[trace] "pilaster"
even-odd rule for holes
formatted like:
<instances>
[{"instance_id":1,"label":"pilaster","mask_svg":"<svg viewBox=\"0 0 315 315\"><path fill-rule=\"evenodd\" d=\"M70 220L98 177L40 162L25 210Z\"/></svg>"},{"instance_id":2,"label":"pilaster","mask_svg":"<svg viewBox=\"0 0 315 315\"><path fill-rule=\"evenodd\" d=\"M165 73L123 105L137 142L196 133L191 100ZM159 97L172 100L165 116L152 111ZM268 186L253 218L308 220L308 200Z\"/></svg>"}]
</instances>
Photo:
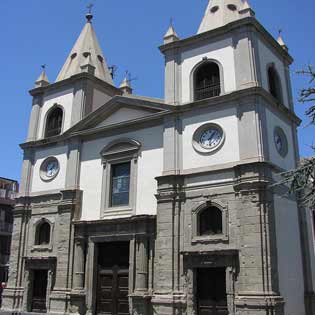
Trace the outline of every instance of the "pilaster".
<instances>
[{"instance_id":1,"label":"pilaster","mask_svg":"<svg viewBox=\"0 0 315 315\"><path fill-rule=\"evenodd\" d=\"M71 139L68 148L68 158L66 176L66 189L78 189L79 187L80 171L80 156L81 142L80 140L75 138L76 139Z\"/></svg>"},{"instance_id":2,"label":"pilaster","mask_svg":"<svg viewBox=\"0 0 315 315\"><path fill-rule=\"evenodd\" d=\"M32 177L34 161L35 153L33 149L29 148L24 150L23 156L23 160L21 174L21 178L19 188L19 195L22 196L28 196L30 192L32 181Z\"/></svg>"},{"instance_id":3,"label":"pilaster","mask_svg":"<svg viewBox=\"0 0 315 315\"><path fill-rule=\"evenodd\" d=\"M75 125L78 122L84 118L87 114L91 112L92 108L93 94L93 84L91 80L83 78L75 82L74 90L74 94L72 110L71 119L71 126Z\"/></svg>"},{"instance_id":4,"label":"pilaster","mask_svg":"<svg viewBox=\"0 0 315 315\"><path fill-rule=\"evenodd\" d=\"M182 313L186 307L185 294L183 290L182 267L183 264L181 255L182 227L181 221L182 211L182 207L185 197L182 191L183 181L183 177L179 175L165 176L157 178L158 184L158 193L156 196L158 201L157 214L157 229L155 273L154 284L154 290L152 300L152 305L154 313L161 314L172 314L175 312Z\"/></svg>"},{"instance_id":5,"label":"pilaster","mask_svg":"<svg viewBox=\"0 0 315 315\"><path fill-rule=\"evenodd\" d=\"M164 121L164 132L163 136L164 152L164 161L163 166L164 164L163 175L174 175L179 174L182 169L182 123L181 119L177 116L167 116Z\"/></svg>"},{"instance_id":6,"label":"pilaster","mask_svg":"<svg viewBox=\"0 0 315 315\"><path fill-rule=\"evenodd\" d=\"M234 58L235 63L236 85L236 89L239 90L252 87L259 86L261 85L261 73L259 55L258 45L257 38L258 34L255 33L254 28L250 27L245 27L235 30L233 40L235 49Z\"/></svg>"},{"instance_id":7,"label":"pilaster","mask_svg":"<svg viewBox=\"0 0 315 315\"><path fill-rule=\"evenodd\" d=\"M37 139L38 131L39 120L41 108L43 101L43 95L41 92L40 94L36 94L33 98L33 101L31 113L29 123L29 127L28 132L27 141L34 141Z\"/></svg>"},{"instance_id":8,"label":"pilaster","mask_svg":"<svg viewBox=\"0 0 315 315\"><path fill-rule=\"evenodd\" d=\"M169 50L165 52L165 102L169 104L174 104L172 105L180 104L181 86L180 64L181 62L180 53L179 49L175 48Z\"/></svg>"}]
</instances>

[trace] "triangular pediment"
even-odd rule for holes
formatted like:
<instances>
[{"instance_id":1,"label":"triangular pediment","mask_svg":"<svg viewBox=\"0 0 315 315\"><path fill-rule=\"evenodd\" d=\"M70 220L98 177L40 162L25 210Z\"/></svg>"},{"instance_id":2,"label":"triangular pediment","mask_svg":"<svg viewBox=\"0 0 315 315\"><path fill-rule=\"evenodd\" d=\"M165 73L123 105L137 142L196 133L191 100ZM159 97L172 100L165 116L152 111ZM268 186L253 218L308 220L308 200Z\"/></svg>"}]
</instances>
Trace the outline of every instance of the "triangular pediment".
<instances>
[{"instance_id":1,"label":"triangular pediment","mask_svg":"<svg viewBox=\"0 0 315 315\"><path fill-rule=\"evenodd\" d=\"M166 112L169 112L172 106L165 104L144 99L119 96L115 96L115 97L92 113L67 131L67 133L71 133L94 129L101 129L112 126L119 126L131 122L137 123L159 114Z\"/></svg>"},{"instance_id":2,"label":"triangular pediment","mask_svg":"<svg viewBox=\"0 0 315 315\"><path fill-rule=\"evenodd\" d=\"M126 106L122 106L111 113L101 122L95 128L108 126L110 125L119 124L128 121L138 119L154 114L154 112L146 110L127 107Z\"/></svg>"}]
</instances>

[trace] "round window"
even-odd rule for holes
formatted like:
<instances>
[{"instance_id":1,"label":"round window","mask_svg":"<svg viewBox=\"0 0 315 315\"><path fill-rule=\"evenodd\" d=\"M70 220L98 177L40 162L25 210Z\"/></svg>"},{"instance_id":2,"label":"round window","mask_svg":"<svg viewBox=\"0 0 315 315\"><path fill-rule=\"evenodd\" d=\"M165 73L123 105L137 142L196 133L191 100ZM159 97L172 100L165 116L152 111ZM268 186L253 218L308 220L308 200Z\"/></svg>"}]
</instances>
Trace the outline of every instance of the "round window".
<instances>
[{"instance_id":1,"label":"round window","mask_svg":"<svg viewBox=\"0 0 315 315\"><path fill-rule=\"evenodd\" d=\"M287 138L284 132L280 127L276 127L274 131L274 142L277 152L283 157L285 157L287 155L288 151L288 145Z\"/></svg>"},{"instance_id":2,"label":"round window","mask_svg":"<svg viewBox=\"0 0 315 315\"><path fill-rule=\"evenodd\" d=\"M57 159L54 157L49 157L42 162L40 169L40 176L42 180L47 181L53 180L58 174L60 169L59 163Z\"/></svg>"},{"instance_id":3,"label":"round window","mask_svg":"<svg viewBox=\"0 0 315 315\"><path fill-rule=\"evenodd\" d=\"M213 123L209 123L198 128L195 132L193 136L193 148L200 153L210 153L219 149L223 144L225 139L225 135L223 129L218 125Z\"/></svg>"}]
</instances>

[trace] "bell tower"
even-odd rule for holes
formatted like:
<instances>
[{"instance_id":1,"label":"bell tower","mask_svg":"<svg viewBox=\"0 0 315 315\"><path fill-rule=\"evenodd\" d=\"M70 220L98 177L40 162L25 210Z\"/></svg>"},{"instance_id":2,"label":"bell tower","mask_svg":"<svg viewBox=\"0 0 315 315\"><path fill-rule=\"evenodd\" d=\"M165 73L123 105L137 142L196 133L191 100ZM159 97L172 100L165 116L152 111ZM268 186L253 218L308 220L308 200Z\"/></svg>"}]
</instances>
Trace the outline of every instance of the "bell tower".
<instances>
[{"instance_id":1,"label":"bell tower","mask_svg":"<svg viewBox=\"0 0 315 315\"><path fill-rule=\"evenodd\" d=\"M164 175L158 179L159 186L157 224L157 238L162 237L165 243L174 244L174 263L190 281L187 291L179 273L170 273L171 268L167 261L157 259L158 274L168 274L165 280L162 276L157 279L159 289L153 301L173 299L190 313L203 311L180 303L187 298L194 305L202 276L195 270L209 266L224 267L228 270L226 288L228 294L235 295L235 299L227 299L227 308L231 314L266 314L270 312L277 315L296 314L312 314L312 298L307 292L313 292L306 273L302 279L294 275L310 267L305 257L305 249L310 245L303 242L298 202L292 197L283 197L284 186L279 190L269 188L275 181L279 173L296 167L299 159L296 129L301 120L294 114L289 68L293 60L281 36L277 40L260 24L247 0L209 0L203 17L196 35L181 40L173 26L169 27L160 50L165 57L165 102L177 106L179 116L166 122L164 142L169 144L164 148L166 157L174 153L177 158L164 160ZM220 237L201 237L200 230L207 218L202 213L202 206L208 209L216 204L224 216ZM168 215L179 232L166 239L163 223ZM165 294L170 288L167 279L172 279L176 282L176 290L171 294ZM175 195L172 205L173 213L167 213L167 202ZM295 232L289 236L283 229L284 224ZM165 248L157 246L157 252L163 253ZM290 239L290 250L285 239ZM175 243L182 237L182 243Z\"/></svg>"}]
</instances>

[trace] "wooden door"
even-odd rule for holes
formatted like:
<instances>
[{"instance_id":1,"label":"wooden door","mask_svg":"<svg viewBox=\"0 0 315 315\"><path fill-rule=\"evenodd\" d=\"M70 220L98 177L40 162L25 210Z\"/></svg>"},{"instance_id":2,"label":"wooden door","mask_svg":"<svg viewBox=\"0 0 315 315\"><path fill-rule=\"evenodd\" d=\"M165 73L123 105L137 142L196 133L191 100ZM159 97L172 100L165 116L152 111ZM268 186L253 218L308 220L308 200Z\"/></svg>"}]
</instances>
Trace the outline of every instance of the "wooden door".
<instances>
[{"instance_id":1,"label":"wooden door","mask_svg":"<svg viewBox=\"0 0 315 315\"><path fill-rule=\"evenodd\" d=\"M46 270L34 270L33 273L33 284L32 305L32 312L46 313L47 309L46 310L46 305L47 285L48 271Z\"/></svg>"},{"instance_id":2,"label":"wooden door","mask_svg":"<svg viewBox=\"0 0 315 315\"><path fill-rule=\"evenodd\" d=\"M121 269L117 266L115 266L111 269L103 269L99 270L98 277L97 300L97 314L112 315L129 315L129 304L128 300L129 284L129 273L128 269Z\"/></svg>"},{"instance_id":3,"label":"wooden door","mask_svg":"<svg viewBox=\"0 0 315 315\"><path fill-rule=\"evenodd\" d=\"M198 315L228 315L227 301L226 288L226 272L225 268L211 268L207 269L198 269L197 274L197 299Z\"/></svg>"}]
</instances>

